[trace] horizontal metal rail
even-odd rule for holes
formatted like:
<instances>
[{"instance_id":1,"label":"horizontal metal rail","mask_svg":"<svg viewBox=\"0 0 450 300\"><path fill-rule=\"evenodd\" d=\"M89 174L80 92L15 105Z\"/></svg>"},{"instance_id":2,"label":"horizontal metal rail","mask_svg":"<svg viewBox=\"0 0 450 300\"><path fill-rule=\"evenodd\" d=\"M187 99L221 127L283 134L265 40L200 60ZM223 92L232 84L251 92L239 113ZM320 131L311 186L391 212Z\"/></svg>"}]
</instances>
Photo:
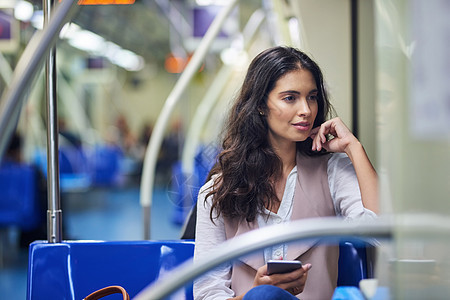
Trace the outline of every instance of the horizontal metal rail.
<instances>
[{"instance_id":1,"label":"horizontal metal rail","mask_svg":"<svg viewBox=\"0 0 450 300\"><path fill-rule=\"evenodd\" d=\"M380 219L362 222L346 222L341 219L334 218L319 218L303 220L262 228L239 236L224 243L211 252L210 255L200 258L195 263L191 260L183 264L169 273L163 278L141 291L134 299L139 300L163 299L172 293L206 272L226 262L232 261L242 256L273 245L319 238L337 238L348 237L358 239L367 239L371 238L382 239L391 239L393 230L393 222L386 219Z\"/></svg>"}]
</instances>

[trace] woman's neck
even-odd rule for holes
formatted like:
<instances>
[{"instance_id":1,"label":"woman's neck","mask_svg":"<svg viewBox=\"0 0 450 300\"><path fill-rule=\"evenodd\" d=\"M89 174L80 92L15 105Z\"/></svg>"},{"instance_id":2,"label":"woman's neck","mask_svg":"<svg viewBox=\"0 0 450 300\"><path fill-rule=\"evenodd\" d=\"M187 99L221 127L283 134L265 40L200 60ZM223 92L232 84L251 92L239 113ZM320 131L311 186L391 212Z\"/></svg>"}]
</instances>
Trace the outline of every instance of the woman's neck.
<instances>
[{"instance_id":1,"label":"woman's neck","mask_svg":"<svg viewBox=\"0 0 450 300\"><path fill-rule=\"evenodd\" d=\"M281 203L285 188L287 179L290 173L294 167L296 163L296 149L295 147L292 149L285 148L282 152L280 149L275 149L276 152L280 159L282 163L281 173L274 177L272 183L275 190L275 193L278 200L271 203L271 207L266 207L270 210L275 213L277 213Z\"/></svg>"},{"instance_id":2,"label":"woman's neck","mask_svg":"<svg viewBox=\"0 0 450 300\"><path fill-rule=\"evenodd\" d=\"M280 159L282 163L282 170L281 168L282 174L282 178L287 178L288 175L292 170L296 164L296 148L294 143L294 147L286 147L279 149L275 149L276 152Z\"/></svg>"}]
</instances>

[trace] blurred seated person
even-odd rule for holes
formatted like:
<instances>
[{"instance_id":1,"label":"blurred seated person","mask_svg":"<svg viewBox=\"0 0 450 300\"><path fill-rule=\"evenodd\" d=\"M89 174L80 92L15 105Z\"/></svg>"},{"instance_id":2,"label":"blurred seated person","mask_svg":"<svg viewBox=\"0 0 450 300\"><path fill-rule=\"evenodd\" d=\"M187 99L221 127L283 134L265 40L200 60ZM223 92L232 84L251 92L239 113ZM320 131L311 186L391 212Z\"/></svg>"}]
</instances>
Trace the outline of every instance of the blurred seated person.
<instances>
[{"instance_id":1,"label":"blurred seated person","mask_svg":"<svg viewBox=\"0 0 450 300\"><path fill-rule=\"evenodd\" d=\"M43 240L47 239L46 209L47 205L47 195L46 178L41 172L39 168L35 166L30 166L34 169L36 177L34 177L36 181L35 188L36 197L34 197L37 217L37 223L31 228L21 228L19 246L26 248L29 244L35 240ZM2 165L8 164L14 166L15 164L16 166L29 165L23 161L22 152L22 146L23 142L20 134L16 131L13 135L2 161Z\"/></svg>"},{"instance_id":2,"label":"blurred seated person","mask_svg":"<svg viewBox=\"0 0 450 300\"><path fill-rule=\"evenodd\" d=\"M76 148L81 148L82 144L81 139L78 134L75 133L68 128L65 119L60 118L58 121L59 130L59 134L64 138L61 142L60 140L61 145L66 144L67 144Z\"/></svg>"}]
</instances>

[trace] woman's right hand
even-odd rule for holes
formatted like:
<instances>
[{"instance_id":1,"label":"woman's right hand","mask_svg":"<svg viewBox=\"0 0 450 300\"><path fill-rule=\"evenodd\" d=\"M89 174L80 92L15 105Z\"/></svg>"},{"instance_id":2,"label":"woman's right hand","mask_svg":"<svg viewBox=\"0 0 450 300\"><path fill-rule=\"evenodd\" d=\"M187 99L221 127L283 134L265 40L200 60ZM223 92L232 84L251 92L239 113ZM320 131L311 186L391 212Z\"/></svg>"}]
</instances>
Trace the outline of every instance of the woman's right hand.
<instances>
[{"instance_id":1,"label":"woman's right hand","mask_svg":"<svg viewBox=\"0 0 450 300\"><path fill-rule=\"evenodd\" d=\"M267 264L259 268L255 277L253 286L266 285L273 285L283 289L295 296L303 291L307 278L308 270L311 269L311 264L306 264L301 268L288 273L267 275Z\"/></svg>"}]
</instances>

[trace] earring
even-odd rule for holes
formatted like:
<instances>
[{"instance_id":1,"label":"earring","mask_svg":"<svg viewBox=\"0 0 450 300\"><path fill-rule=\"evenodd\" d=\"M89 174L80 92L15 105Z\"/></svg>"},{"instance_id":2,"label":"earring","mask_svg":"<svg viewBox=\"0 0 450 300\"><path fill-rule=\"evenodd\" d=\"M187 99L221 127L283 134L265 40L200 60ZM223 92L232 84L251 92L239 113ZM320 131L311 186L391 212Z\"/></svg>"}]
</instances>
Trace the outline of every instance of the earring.
<instances>
[{"instance_id":1,"label":"earring","mask_svg":"<svg viewBox=\"0 0 450 300\"><path fill-rule=\"evenodd\" d=\"M259 114L263 116L264 114L264 112L263 111L259 111Z\"/></svg>"}]
</instances>

